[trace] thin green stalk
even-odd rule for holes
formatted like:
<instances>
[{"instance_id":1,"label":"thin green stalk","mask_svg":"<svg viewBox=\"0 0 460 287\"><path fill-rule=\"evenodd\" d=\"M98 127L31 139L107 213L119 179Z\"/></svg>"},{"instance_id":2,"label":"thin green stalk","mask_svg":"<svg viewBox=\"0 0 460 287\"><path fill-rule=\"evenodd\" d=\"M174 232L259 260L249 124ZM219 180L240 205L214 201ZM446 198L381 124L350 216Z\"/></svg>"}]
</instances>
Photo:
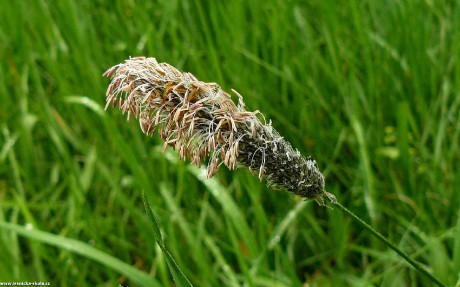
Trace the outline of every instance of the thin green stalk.
<instances>
[{"instance_id":1,"label":"thin green stalk","mask_svg":"<svg viewBox=\"0 0 460 287\"><path fill-rule=\"evenodd\" d=\"M410 256L401 250L387 239L380 233L374 229L360 218L337 201L331 200L331 202L337 206L341 210L351 217L353 220L361 225L373 235L380 240L386 245L395 251L399 255L407 262L411 265L418 271L428 277L431 281L437 285L443 287L447 287L442 282L430 273L416 261L409 257Z\"/></svg>"}]
</instances>

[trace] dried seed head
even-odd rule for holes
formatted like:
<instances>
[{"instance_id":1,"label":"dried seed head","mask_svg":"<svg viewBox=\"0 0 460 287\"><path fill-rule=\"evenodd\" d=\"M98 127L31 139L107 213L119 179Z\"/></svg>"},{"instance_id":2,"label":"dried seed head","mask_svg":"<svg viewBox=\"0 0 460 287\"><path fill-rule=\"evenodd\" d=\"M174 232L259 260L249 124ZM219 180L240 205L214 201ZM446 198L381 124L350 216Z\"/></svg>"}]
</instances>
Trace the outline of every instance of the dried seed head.
<instances>
[{"instance_id":1,"label":"dried seed head","mask_svg":"<svg viewBox=\"0 0 460 287\"><path fill-rule=\"evenodd\" d=\"M232 89L238 97L238 105L234 104L230 95L222 90L218 84L201 82L189 73L183 73L167 63L158 63L155 58L135 57L128 60L107 70L103 75L112 79L107 91L106 109L111 105L119 107L123 113L127 113L128 120L132 116L138 119L142 130L146 135L152 135L156 129L165 142L164 147L170 146L178 151L181 159L189 158L198 166L208 157L207 176L212 177L222 163L230 169L234 169L238 166L245 166L258 173L260 179L265 177L271 187L284 189L308 199L315 199L322 204L324 194L332 201L336 201L333 196L325 191L324 178L314 160L305 158L277 133L271 124L263 124L257 116L258 111L252 112L246 111L242 96Z\"/></svg>"}]
</instances>

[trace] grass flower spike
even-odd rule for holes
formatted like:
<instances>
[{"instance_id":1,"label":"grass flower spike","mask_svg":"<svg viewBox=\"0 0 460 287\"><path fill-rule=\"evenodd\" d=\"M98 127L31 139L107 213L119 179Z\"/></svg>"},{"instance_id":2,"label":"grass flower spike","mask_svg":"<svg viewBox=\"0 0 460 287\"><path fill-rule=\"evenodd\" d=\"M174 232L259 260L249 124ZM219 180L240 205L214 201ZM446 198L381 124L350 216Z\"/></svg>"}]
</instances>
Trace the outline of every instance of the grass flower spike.
<instances>
[{"instance_id":1,"label":"grass flower spike","mask_svg":"<svg viewBox=\"0 0 460 287\"><path fill-rule=\"evenodd\" d=\"M103 75L112 79L108 88L106 109L111 105L121 108L122 113L127 113L128 120L133 116L138 119L143 132L150 137L156 129L164 142L163 151L168 145L177 150L181 159L190 158L193 163L199 166L203 160L208 159L207 172L208 178L213 176L222 163L231 170L243 165L258 174L259 179L266 178L269 186L278 189L284 189L302 197L322 203L324 194L331 200L336 201L333 196L325 191L324 178L317 166L315 160L305 158L286 141L271 125L261 122L258 111L253 112L247 111L241 95L232 89L238 99L238 105L234 104L229 94L222 90L218 84L199 81L190 73L184 73L166 63L158 63L155 58L136 57L130 59L107 70Z\"/></svg>"}]
</instances>

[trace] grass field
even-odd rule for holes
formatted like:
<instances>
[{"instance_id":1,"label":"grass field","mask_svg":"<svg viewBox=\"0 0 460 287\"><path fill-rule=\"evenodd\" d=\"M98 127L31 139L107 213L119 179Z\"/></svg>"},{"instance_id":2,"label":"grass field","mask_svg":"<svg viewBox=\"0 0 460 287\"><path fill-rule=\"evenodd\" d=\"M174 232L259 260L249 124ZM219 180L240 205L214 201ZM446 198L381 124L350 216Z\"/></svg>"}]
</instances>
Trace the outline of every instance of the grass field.
<instances>
[{"instance_id":1,"label":"grass field","mask_svg":"<svg viewBox=\"0 0 460 287\"><path fill-rule=\"evenodd\" d=\"M337 209L324 208L281 191L270 190L246 169L230 172L223 167L213 179L204 180L199 169L179 160L172 149L163 154L159 137L146 138L135 121L128 122L118 110L103 111L108 80L101 76L106 69L132 56L148 55L195 74L200 80L219 83L224 90L235 89L243 95L249 110L261 110L279 132L306 156L313 156L326 177L327 189L344 205L355 212L418 261L447 286L460 285L460 1L356 1L311 0L153 1L30 0L2 2L0 12L0 281L48 281L57 286L174 286L163 254L157 246L141 197L145 191L162 231L166 245L182 271L195 286L429 286L433 284Z\"/></svg>"}]
</instances>

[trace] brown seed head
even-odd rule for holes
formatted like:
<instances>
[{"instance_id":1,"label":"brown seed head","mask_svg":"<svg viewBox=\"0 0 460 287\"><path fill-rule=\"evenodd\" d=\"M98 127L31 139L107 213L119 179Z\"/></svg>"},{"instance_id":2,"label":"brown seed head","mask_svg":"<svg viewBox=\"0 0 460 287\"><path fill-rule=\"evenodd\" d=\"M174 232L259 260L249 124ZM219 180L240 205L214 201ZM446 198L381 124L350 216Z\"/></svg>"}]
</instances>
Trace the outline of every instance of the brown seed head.
<instances>
[{"instance_id":1,"label":"brown seed head","mask_svg":"<svg viewBox=\"0 0 460 287\"><path fill-rule=\"evenodd\" d=\"M147 135L152 135L156 129L164 142L164 150L168 145L177 150L181 159L190 158L193 163L199 166L203 160L208 159L207 176L212 177L222 163L232 170L241 165L245 166L257 172L260 179L266 177L270 186L277 188L282 188L306 198L312 198L321 203L324 195L333 200L333 196L324 190L324 178L318 169L314 160L306 159L277 133L270 124L262 124L257 115L258 111L252 112L246 111L242 96L233 90L238 97L238 105L234 104L230 95L222 90L218 84L201 82L189 73L183 73L167 63L158 63L155 58L135 57L128 60L107 70L103 75L112 79L107 91L106 109L111 105L119 107L123 113L127 113L128 121L132 115L138 119L142 130Z\"/></svg>"}]
</instances>

